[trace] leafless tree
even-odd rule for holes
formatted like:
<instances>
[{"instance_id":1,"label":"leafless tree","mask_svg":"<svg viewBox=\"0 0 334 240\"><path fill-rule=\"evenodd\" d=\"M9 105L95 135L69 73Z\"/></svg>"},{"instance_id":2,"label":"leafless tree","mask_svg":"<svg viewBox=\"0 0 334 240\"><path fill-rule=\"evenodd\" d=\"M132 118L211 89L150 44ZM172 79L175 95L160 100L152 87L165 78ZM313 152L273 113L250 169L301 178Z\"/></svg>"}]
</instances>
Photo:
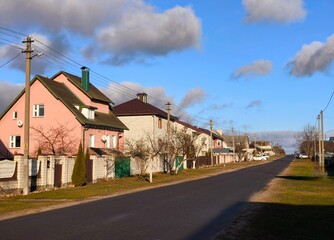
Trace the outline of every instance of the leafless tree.
<instances>
[{"instance_id":1,"label":"leafless tree","mask_svg":"<svg viewBox=\"0 0 334 240\"><path fill-rule=\"evenodd\" d=\"M140 172L140 176L144 176L146 173L150 163L152 162L155 157L159 156L162 152L164 141L162 140L157 140L153 139L153 137L146 133L145 137L144 137L137 139L126 139L125 144L125 154L131 156L135 161Z\"/></svg>"},{"instance_id":2,"label":"leafless tree","mask_svg":"<svg viewBox=\"0 0 334 240\"><path fill-rule=\"evenodd\" d=\"M184 157L175 167L175 174L177 174L179 170L185 161L191 160L195 160L199 155L205 145L205 139L199 139L200 134L196 132L189 132L187 127L179 128L171 129L171 134L169 142L169 152L167 148L166 154L165 161L167 165L167 171L171 173L175 164L176 157ZM168 147L168 142L164 145Z\"/></svg>"},{"instance_id":3,"label":"leafless tree","mask_svg":"<svg viewBox=\"0 0 334 240\"><path fill-rule=\"evenodd\" d=\"M79 140L79 139L73 136L73 132L76 127L70 127L69 124L64 124L58 123L55 126L45 127L41 125L33 126L30 127L32 131L31 134L33 139L37 141L38 145L36 151L37 152L39 148L44 154L49 154L58 155L71 154L75 153Z\"/></svg>"},{"instance_id":4,"label":"leafless tree","mask_svg":"<svg viewBox=\"0 0 334 240\"><path fill-rule=\"evenodd\" d=\"M310 157L315 155L316 149L318 145L317 136L318 136L318 132L315 126L311 126L310 124L306 125L305 125L302 131L298 132L295 137L300 151L303 152L304 152Z\"/></svg>"},{"instance_id":5,"label":"leafless tree","mask_svg":"<svg viewBox=\"0 0 334 240\"><path fill-rule=\"evenodd\" d=\"M238 158L238 161L247 161L247 150L246 152L247 145L246 140L247 142L247 136L243 136L239 135L241 136L235 136L235 153Z\"/></svg>"}]
</instances>

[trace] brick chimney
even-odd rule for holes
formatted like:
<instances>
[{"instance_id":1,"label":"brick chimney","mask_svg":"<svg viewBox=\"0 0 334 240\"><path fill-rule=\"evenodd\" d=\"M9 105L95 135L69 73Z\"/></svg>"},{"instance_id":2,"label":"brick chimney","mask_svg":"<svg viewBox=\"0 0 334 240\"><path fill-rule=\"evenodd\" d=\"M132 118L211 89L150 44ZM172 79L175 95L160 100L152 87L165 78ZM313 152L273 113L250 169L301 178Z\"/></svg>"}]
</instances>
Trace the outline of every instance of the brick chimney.
<instances>
[{"instance_id":1,"label":"brick chimney","mask_svg":"<svg viewBox=\"0 0 334 240\"><path fill-rule=\"evenodd\" d=\"M84 66L81 68L82 72L81 85L86 91L89 91L89 71L90 69Z\"/></svg>"},{"instance_id":2,"label":"brick chimney","mask_svg":"<svg viewBox=\"0 0 334 240\"><path fill-rule=\"evenodd\" d=\"M143 92L144 93L139 93L137 94L137 98L141 101L145 103L147 103L147 94Z\"/></svg>"}]
</instances>

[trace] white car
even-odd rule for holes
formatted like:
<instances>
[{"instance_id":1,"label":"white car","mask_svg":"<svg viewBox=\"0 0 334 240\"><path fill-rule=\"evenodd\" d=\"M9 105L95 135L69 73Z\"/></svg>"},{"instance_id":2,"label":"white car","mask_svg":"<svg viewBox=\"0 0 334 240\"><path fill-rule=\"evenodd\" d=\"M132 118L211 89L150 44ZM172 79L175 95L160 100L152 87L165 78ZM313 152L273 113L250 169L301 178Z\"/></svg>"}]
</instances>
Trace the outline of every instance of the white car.
<instances>
[{"instance_id":1,"label":"white car","mask_svg":"<svg viewBox=\"0 0 334 240\"><path fill-rule=\"evenodd\" d=\"M268 159L264 156L262 155L255 155L257 156L253 156L252 159L252 160L257 161L263 161Z\"/></svg>"},{"instance_id":2,"label":"white car","mask_svg":"<svg viewBox=\"0 0 334 240\"><path fill-rule=\"evenodd\" d=\"M299 159L305 159L309 158L308 155L307 155L304 153L300 153L298 156Z\"/></svg>"}]
</instances>

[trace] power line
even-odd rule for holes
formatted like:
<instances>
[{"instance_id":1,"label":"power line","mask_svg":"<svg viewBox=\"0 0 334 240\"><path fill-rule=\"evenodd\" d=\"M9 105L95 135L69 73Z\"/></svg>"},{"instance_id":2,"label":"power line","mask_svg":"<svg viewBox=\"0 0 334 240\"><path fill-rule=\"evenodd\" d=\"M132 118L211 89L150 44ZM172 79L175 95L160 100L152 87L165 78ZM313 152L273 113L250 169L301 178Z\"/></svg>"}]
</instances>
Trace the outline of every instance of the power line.
<instances>
[{"instance_id":1,"label":"power line","mask_svg":"<svg viewBox=\"0 0 334 240\"><path fill-rule=\"evenodd\" d=\"M84 65L68 57L62 53L48 46L48 45L37 39L34 40L41 45L40 46L35 44L33 46L40 51L41 51L45 54L40 59L50 64L61 68L67 71L69 68L71 73L75 72L76 74L79 69L78 66L82 67ZM139 92L131 88L118 83L107 77L91 69L92 76L92 80L96 82L101 86L105 88L104 90L111 93L119 93L124 98L133 98ZM208 119L201 118L197 116L193 116L189 114L186 110L173 103L174 113L189 120L194 119L198 122L208 123ZM0 33L14 38L19 39L27 35L11 30L4 27L0 27ZM164 109L165 105L168 100L159 98L154 96L149 97L154 100L154 104L161 109ZM8 39L4 39L5 41L16 44L18 44ZM7 62L3 66L7 64L12 61L22 53ZM9 45L13 47L20 48L7 43L2 43Z\"/></svg>"},{"instance_id":2,"label":"power line","mask_svg":"<svg viewBox=\"0 0 334 240\"><path fill-rule=\"evenodd\" d=\"M21 52L14 57L6 62L0 66L0 68L1 68L6 65L10 63L10 62L14 60L23 53Z\"/></svg>"},{"instance_id":3,"label":"power line","mask_svg":"<svg viewBox=\"0 0 334 240\"><path fill-rule=\"evenodd\" d=\"M324 112L325 112L331 101L333 97L334 93L334 91L333 91L329 100L326 106L323 111Z\"/></svg>"}]
</instances>

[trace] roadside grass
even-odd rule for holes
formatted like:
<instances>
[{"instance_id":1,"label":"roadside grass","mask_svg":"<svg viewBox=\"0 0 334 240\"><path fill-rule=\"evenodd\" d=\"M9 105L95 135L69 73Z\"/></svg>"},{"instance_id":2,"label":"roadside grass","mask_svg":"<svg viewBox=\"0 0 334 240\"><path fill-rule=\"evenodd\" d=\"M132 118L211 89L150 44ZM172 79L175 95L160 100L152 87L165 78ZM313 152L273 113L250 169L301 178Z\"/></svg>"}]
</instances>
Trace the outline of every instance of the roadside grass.
<instances>
[{"instance_id":1,"label":"roadside grass","mask_svg":"<svg viewBox=\"0 0 334 240\"><path fill-rule=\"evenodd\" d=\"M61 188L48 191L34 192L26 196L18 195L6 197L4 196L0 196L0 217L1 217L21 211L30 211L34 210L38 211L46 207L50 207L55 205L74 202L92 198L98 198L136 191L144 189L151 188L184 181L196 179L234 170L263 163L264 162L249 161L251 162L238 162L219 165L194 169L187 169L180 171L177 175L171 174L157 173L153 175L153 184L148 182L149 177L140 177L136 176L106 180L101 180L96 183L80 187ZM270 159L275 161L278 157Z\"/></svg>"},{"instance_id":2,"label":"roadside grass","mask_svg":"<svg viewBox=\"0 0 334 240\"><path fill-rule=\"evenodd\" d=\"M334 233L334 195L334 177L325 175L317 164L308 159L294 160L287 171L282 175L277 177L266 192L264 196L255 198L255 202L250 203L250 208L231 225L218 239L333 239Z\"/></svg>"}]
</instances>

